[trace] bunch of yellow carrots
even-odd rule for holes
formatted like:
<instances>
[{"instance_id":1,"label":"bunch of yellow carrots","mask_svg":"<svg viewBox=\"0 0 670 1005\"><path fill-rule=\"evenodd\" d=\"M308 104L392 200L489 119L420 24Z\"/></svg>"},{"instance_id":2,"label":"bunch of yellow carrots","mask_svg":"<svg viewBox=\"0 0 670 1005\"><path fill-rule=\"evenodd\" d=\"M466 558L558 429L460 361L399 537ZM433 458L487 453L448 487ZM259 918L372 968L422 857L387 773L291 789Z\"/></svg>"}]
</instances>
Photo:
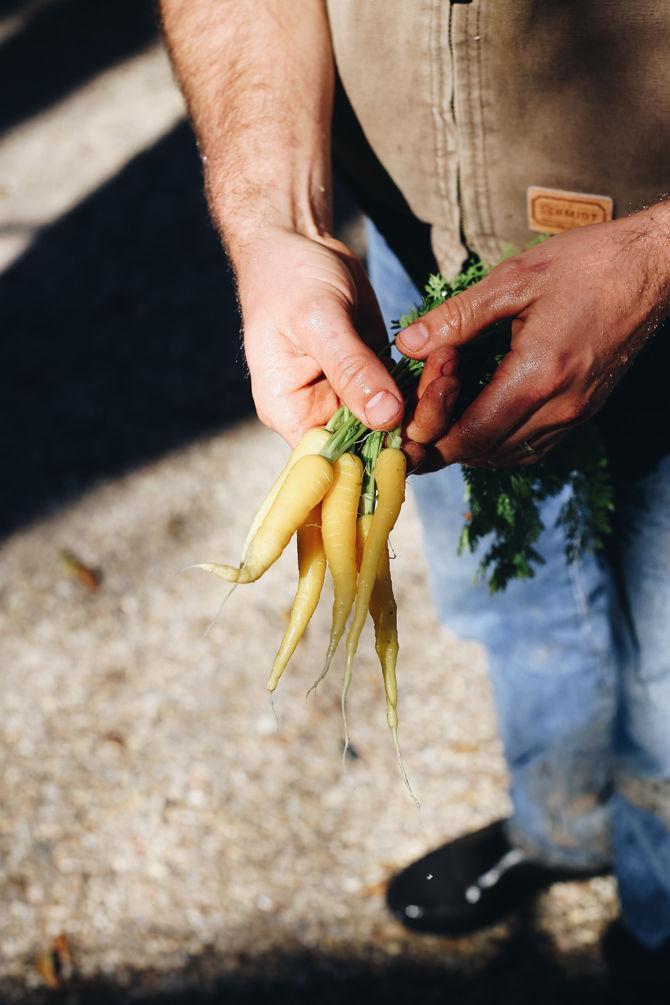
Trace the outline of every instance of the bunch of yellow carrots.
<instances>
[{"instance_id":1,"label":"bunch of yellow carrots","mask_svg":"<svg viewBox=\"0 0 670 1005\"><path fill-rule=\"evenodd\" d=\"M273 693L318 604L328 567L333 583L333 604L330 637L323 667L310 692L324 679L349 621L346 641L346 666L341 695L347 752L348 740L345 703L360 638L368 611L373 621L386 698L387 714L403 776L407 782L398 749L396 667L398 651L397 612L390 572L388 537L396 522L405 496L406 462L400 446L399 429L389 433L370 431L343 405L325 427L310 429L302 438L264 500L252 523L238 567L207 562L197 566L234 585L256 582L280 556L293 536L297 535L298 581L289 622L274 660L266 688Z\"/></svg>"}]
</instances>

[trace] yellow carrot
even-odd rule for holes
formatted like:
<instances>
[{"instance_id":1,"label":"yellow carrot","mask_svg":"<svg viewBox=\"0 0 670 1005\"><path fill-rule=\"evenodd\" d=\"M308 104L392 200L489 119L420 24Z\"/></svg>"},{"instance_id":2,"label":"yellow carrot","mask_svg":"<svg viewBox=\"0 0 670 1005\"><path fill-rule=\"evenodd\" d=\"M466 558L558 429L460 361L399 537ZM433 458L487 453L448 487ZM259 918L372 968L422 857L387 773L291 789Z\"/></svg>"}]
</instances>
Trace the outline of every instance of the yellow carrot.
<instances>
[{"instance_id":1,"label":"yellow carrot","mask_svg":"<svg viewBox=\"0 0 670 1005\"><path fill-rule=\"evenodd\" d=\"M333 465L335 474L332 486L322 503L322 536L329 569L333 581L334 595L330 640L322 672L309 691L315 689L326 674L346 626L347 620L355 599L357 574L356 549L356 521L361 489L363 466L361 461L355 454L345 453Z\"/></svg>"},{"instance_id":2,"label":"yellow carrot","mask_svg":"<svg viewBox=\"0 0 670 1005\"><path fill-rule=\"evenodd\" d=\"M399 648L397 629L397 607L394 596L391 576L388 546L385 546L377 571L375 583L371 596L369 607L375 629L375 647L380 663L384 682L387 710L387 721L390 728L394 729L397 725L397 690L396 667Z\"/></svg>"},{"instance_id":3,"label":"yellow carrot","mask_svg":"<svg viewBox=\"0 0 670 1005\"><path fill-rule=\"evenodd\" d=\"M240 564L243 564L250 544L265 518L289 472L302 457L311 454L318 454L330 437L330 433L323 427L316 427L307 431L293 450L285 466L276 479L256 514L249 530L244 545Z\"/></svg>"},{"instance_id":4,"label":"yellow carrot","mask_svg":"<svg viewBox=\"0 0 670 1005\"><path fill-rule=\"evenodd\" d=\"M321 531L321 505L317 505L311 512L297 533L297 545L299 578L289 623L274 661L272 669L267 685L268 692L274 691L283 672L295 650L317 606L324 580L326 567L326 560Z\"/></svg>"},{"instance_id":5,"label":"yellow carrot","mask_svg":"<svg viewBox=\"0 0 670 1005\"><path fill-rule=\"evenodd\" d=\"M399 744L398 734L396 665L399 648L397 629L397 607L393 591L390 567L388 543L386 543L376 572L375 581L369 604L369 610L375 629L375 646L381 667L385 690L387 710L387 721L393 736L397 760L403 781L410 795L418 808L419 804L413 791L405 769ZM357 532L357 553L360 568L366 542L373 519L371 513L359 517ZM351 668L348 660L349 681L345 678L342 693L342 709L345 726L345 751L348 738L345 701L346 693L351 677Z\"/></svg>"},{"instance_id":6,"label":"yellow carrot","mask_svg":"<svg viewBox=\"0 0 670 1005\"><path fill-rule=\"evenodd\" d=\"M378 492L377 503L364 546L353 615L347 638L347 664L343 701L350 681L353 662L367 614L377 575L377 570L387 545L388 537L395 524L404 500L406 469L405 457L401 450L393 447L382 450L378 458L373 472Z\"/></svg>"},{"instance_id":7,"label":"yellow carrot","mask_svg":"<svg viewBox=\"0 0 670 1005\"><path fill-rule=\"evenodd\" d=\"M360 571L363 557L365 543L367 538L373 517L372 513L359 516L357 520L356 546L357 564Z\"/></svg>"},{"instance_id":8,"label":"yellow carrot","mask_svg":"<svg viewBox=\"0 0 670 1005\"><path fill-rule=\"evenodd\" d=\"M278 492L274 501L248 549L244 563L239 567L209 563L203 563L196 566L212 573L225 581L235 583L247 583L255 581L277 560L299 526L303 524L311 510L323 499L333 482L333 465L321 455L306 455L299 459L289 472Z\"/></svg>"},{"instance_id":9,"label":"yellow carrot","mask_svg":"<svg viewBox=\"0 0 670 1005\"><path fill-rule=\"evenodd\" d=\"M357 565L359 572L362 564L365 545L374 515L370 513L359 516L357 521L356 540L356 551ZM344 757L349 746L348 723L346 709L346 699L352 676L352 660L347 659L344 677L341 690L341 709L344 733Z\"/></svg>"},{"instance_id":10,"label":"yellow carrot","mask_svg":"<svg viewBox=\"0 0 670 1005\"><path fill-rule=\"evenodd\" d=\"M395 673L398 651L397 620L397 608L394 597L391 576L388 546L382 551L382 557L376 572L375 581L369 604L369 612L373 622L375 631L375 646L382 670L387 706L387 722L392 729L397 723L397 686ZM373 518L372 513L359 516L357 524L357 554L359 569L362 563L364 548Z\"/></svg>"}]
</instances>

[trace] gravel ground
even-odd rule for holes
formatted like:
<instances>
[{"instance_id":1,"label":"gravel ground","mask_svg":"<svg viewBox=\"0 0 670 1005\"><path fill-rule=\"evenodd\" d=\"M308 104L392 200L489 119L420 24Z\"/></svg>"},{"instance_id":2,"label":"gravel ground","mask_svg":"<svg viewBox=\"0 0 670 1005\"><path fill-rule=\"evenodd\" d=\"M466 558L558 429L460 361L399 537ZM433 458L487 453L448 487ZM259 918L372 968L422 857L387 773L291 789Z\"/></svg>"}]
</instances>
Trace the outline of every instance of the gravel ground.
<instances>
[{"instance_id":1,"label":"gravel ground","mask_svg":"<svg viewBox=\"0 0 670 1005\"><path fill-rule=\"evenodd\" d=\"M401 737L408 771L423 806L418 815L398 777L370 635L365 636L351 696L351 733L358 756L340 767L339 665L312 700L303 697L320 664L327 632L327 603L318 614L282 683L276 704L279 732L263 686L289 607L295 569L290 554L260 583L234 594L205 639L204 631L222 599L222 583L183 567L210 558L228 560L239 552L250 516L286 452L280 441L248 416L249 395L237 357L233 295L201 202L197 164L164 57L140 24L129 30L130 4L118 3L120 41L95 71L83 65L57 94L26 105L0 138L3 277L9 364L0 378L4 443L10 450L0 546L0 753L3 769L0 785L0 995L9 1002L190 1001L364 1002L377 992L389 1001L485 1003L608 1001L597 950L602 929L617 910L611 880L562 885L506 924L470 939L444 940L409 936L385 913L382 889L392 871L431 846L506 813L505 778L481 651L437 625L428 597L418 522L410 499L393 539L401 635ZM49 37L76 41L85 4L53 1L0 7L0 42L39 57L40 17L48 17ZM360 223L345 206L342 225L355 241ZM53 158L43 157L57 134L65 137ZM85 129L94 158L81 146Z\"/></svg>"},{"instance_id":2,"label":"gravel ground","mask_svg":"<svg viewBox=\"0 0 670 1005\"><path fill-rule=\"evenodd\" d=\"M364 640L351 701L351 731L358 757L340 770L341 726L336 672L309 703L303 696L320 663L327 630L327 608L320 611L279 691L279 733L264 691L265 676L285 621L294 577L290 554L263 581L233 595L206 639L201 637L222 596L222 584L196 571L179 571L196 560L237 554L249 516L284 452L276 438L250 420L94 490L57 515L11 537L2 550L2 757L2 884L7 910L0 923L1 973L8 986L36 987L41 979L33 961L63 931L72 944L80 980L104 978L135 989L178 986L180 981L249 969L286 955L383 964L428 965L444 976L471 974L508 952L514 939L549 946L587 976L596 970L598 933L613 904L609 881L562 887L545 898L537 914L477 938L450 942L409 937L384 913L382 883L394 869L434 844L505 812L504 773L491 714L484 661L476 645L458 642L435 623L427 593L419 532L412 505L407 505L394 540L402 638L402 733L407 768L423 807L418 815L398 777L369 635ZM89 589L58 562L60 549L71 549L102 577L98 589Z\"/></svg>"}]
</instances>

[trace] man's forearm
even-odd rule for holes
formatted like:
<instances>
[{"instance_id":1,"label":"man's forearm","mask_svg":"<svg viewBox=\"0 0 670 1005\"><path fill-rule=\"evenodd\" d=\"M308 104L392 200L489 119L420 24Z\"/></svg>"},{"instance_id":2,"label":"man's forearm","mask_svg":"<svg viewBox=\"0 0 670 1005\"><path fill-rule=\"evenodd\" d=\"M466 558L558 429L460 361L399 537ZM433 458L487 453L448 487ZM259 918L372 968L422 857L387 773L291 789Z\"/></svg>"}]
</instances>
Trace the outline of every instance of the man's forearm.
<instances>
[{"instance_id":1,"label":"man's forearm","mask_svg":"<svg viewBox=\"0 0 670 1005\"><path fill-rule=\"evenodd\" d=\"M286 228L312 237L329 230L331 219L330 135L334 67L324 0L300 0L299 4L278 0L161 0L163 22L172 60L188 104L203 159L210 209L236 265L267 228Z\"/></svg>"},{"instance_id":2,"label":"man's forearm","mask_svg":"<svg viewBox=\"0 0 670 1005\"><path fill-rule=\"evenodd\" d=\"M362 265L350 250L331 235L330 125L334 83L334 62L324 0L161 0L166 35L203 154L210 207L235 268L244 332L244 345L258 417L294 446L306 429L326 423L341 401L374 428L392 429L400 422L405 408L399 390L377 352L386 341L382 316Z\"/></svg>"}]
</instances>

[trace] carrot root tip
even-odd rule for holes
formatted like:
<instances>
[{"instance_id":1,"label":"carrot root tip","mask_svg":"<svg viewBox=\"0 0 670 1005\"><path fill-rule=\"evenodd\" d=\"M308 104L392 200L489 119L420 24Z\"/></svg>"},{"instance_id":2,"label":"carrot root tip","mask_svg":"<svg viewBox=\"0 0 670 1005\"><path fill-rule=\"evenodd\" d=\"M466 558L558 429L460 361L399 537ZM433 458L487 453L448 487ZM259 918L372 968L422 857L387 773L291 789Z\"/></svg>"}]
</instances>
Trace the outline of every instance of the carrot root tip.
<instances>
[{"instance_id":1,"label":"carrot root tip","mask_svg":"<svg viewBox=\"0 0 670 1005\"><path fill-rule=\"evenodd\" d=\"M347 661L344 678L343 679L341 695L341 710L344 732L344 736L343 763L350 745L349 738L346 705L347 696L352 678L352 661L350 657Z\"/></svg>"},{"instance_id":2,"label":"carrot root tip","mask_svg":"<svg viewBox=\"0 0 670 1005\"><path fill-rule=\"evenodd\" d=\"M398 734L397 721L396 725L391 727L395 748L397 761L404 784L419 813L421 810L421 806L419 801L414 793L404 766L399 743Z\"/></svg>"},{"instance_id":3,"label":"carrot root tip","mask_svg":"<svg viewBox=\"0 0 670 1005\"><path fill-rule=\"evenodd\" d=\"M307 691L306 698L308 698L314 692L315 694L319 684L323 681L329 670L334 654L334 648L331 652L331 647L329 647L325 662L322 670L320 674Z\"/></svg>"},{"instance_id":4,"label":"carrot root tip","mask_svg":"<svg viewBox=\"0 0 670 1005\"><path fill-rule=\"evenodd\" d=\"M270 704L272 712L276 725L276 731L278 735L280 732L280 723L278 715L275 704L274 695L270 690L269 695Z\"/></svg>"}]
</instances>

